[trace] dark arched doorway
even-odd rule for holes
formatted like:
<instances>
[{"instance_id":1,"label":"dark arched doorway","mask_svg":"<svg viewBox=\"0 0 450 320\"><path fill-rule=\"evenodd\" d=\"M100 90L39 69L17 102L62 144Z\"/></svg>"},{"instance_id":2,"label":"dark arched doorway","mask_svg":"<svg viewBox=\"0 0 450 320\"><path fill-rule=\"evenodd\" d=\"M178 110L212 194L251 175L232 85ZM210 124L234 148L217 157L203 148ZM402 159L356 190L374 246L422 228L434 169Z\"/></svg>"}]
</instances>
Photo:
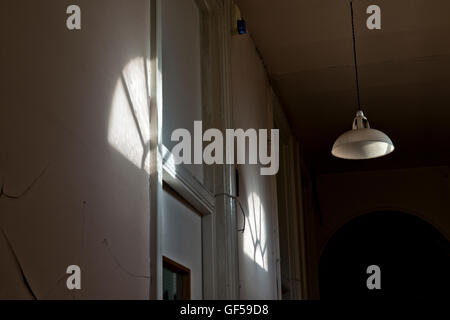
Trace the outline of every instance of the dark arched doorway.
<instances>
[{"instance_id":1,"label":"dark arched doorway","mask_svg":"<svg viewBox=\"0 0 450 320\"><path fill-rule=\"evenodd\" d=\"M431 225L415 216L398 212L386 211L366 214L355 219L345 225L334 234L326 246L321 257L319 267L320 294L322 299L371 298L440 298L449 297L450 287L450 273L449 243L447 239ZM366 285L366 281L369 276L365 271L369 265L378 265L381 270L381 290L369 290Z\"/></svg>"}]
</instances>

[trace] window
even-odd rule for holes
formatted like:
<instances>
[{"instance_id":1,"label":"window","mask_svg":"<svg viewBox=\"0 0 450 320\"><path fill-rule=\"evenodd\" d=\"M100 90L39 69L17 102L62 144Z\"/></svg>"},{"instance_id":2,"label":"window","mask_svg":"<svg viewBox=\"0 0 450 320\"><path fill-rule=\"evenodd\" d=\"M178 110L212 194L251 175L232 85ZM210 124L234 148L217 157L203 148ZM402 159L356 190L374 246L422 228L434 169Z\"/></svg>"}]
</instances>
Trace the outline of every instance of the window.
<instances>
[{"instance_id":1,"label":"window","mask_svg":"<svg viewBox=\"0 0 450 320\"><path fill-rule=\"evenodd\" d=\"M163 257L163 300L189 300L191 295L190 292L190 269L189 269L174 261L166 257Z\"/></svg>"}]
</instances>

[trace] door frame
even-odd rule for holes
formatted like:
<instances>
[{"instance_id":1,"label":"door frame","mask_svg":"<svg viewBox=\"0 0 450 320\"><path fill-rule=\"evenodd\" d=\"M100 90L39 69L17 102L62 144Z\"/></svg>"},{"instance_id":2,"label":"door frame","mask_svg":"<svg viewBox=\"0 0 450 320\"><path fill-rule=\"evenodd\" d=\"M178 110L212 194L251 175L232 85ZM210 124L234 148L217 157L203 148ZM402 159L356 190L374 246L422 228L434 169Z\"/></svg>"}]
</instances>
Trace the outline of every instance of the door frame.
<instances>
[{"instance_id":1,"label":"door frame","mask_svg":"<svg viewBox=\"0 0 450 320\"><path fill-rule=\"evenodd\" d=\"M197 181L183 165L175 167L171 160L171 152L162 144L162 119L163 115L162 86L162 44L161 31L162 23L161 0L150 0L150 7L150 88L150 126L151 130L150 153L150 280L149 299L162 299L162 256L161 252L162 238L162 205L163 181L167 183L202 214L202 231L203 299L239 299L238 258L236 228L236 208L232 199L222 194L235 194L234 165L219 165L205 166L205 180L203 184ZM226 0L194 0L198 6L201 16L201 41L203 121L204 127L222 130L232 127L231 56L231 2Z\"/></svg>"},{"instance_id":2,"label":"door frame","mask_svg":"<svg viewBox=\"0 0 450 320\"><path fill-rule=\"evenodd\" d=\"M280 241L280 246L287 246L288 256L288 261L280 261L280 268L282 263L287 263L287 274L281 273L281 281L286 279L290 289L289 299L307 299L306 254L306 246L302 183L301 162L299 145L293 135L288 122L278 101L274 101L274 126L280 129L280 171L277 177L277 193L278 219L285 219L285 224L278 223L286 226L286 230L279 230L279 233L284 232L287 234L287 240L285 244ZM279 192L278 184L285 190L291 190L288 192ZM282 203L283 208L279 207Z\"/></svg>"}]
</instances>

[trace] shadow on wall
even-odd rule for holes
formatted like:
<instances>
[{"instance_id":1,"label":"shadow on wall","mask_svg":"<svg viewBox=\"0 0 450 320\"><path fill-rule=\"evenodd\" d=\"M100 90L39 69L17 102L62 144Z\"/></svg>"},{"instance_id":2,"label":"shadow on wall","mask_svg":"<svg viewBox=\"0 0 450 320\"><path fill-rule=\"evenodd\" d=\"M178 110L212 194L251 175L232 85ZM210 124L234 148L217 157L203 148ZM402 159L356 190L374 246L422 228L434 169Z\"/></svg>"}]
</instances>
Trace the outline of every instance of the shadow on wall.
<instances>
[{"instance_id":1,"label":"shadow on wall","mask_svg":"<svg viewBox=\"0 0 450 320\"><path fill-rule=\"evenodd\" d=\"M266 224L266 214L260 198L255 192L251 192L248 197L247 201L248 209L248 215L246 218L246 228L243 237L243 250L245 254L265 271L268 271L267 243Z\"/></svg>"},{"instance_id":2,"label":"shadow on wall","mask_svg":"<svg viewBox=\"0 0 450 320\"><path fill-rule=\"evenodd\" d=\"M442 299L449 296L450 277L448 273L450 269L450 246L448 240L431 225L419 218L405 213L389 211L384 211L363 215L349 222L336 232L328 242L321 256L319 269L320 285L320 297L324 299L398 298L419 298L424 299L435 298ZM370 275L365 272L370 265L376 265L380 267L381 290L368 289L366 282Z\"/></svg>"},{"instance_id":3,"label":"shadow on wall","mask_svg":"<svg viewBox=\"0 0 450 320\"><path fill-rule=\"evenodd\" d=\"M266 219L268 218L262 202L259 196L256 192L249 192L247 198L247 204L245 210L248 210L246 214L245 229L239 242L239 246L240 295L240 299L276 299L273 279L269 276L273 271L273 265L270 265L269 255L271 254L270 249L270 241L268 238L267 224ZM244 225L241 217L238 223L239 226ZM255 166L256 170L260 169Z\"/></svg>"},{"instance_id":4,"label":"shadow on wall","mask_svg":"<svg viewBox=\"0 0 450 320\"><path fill-rule=\"evenodd\" d=\"M273 216L270 211L271 197L270 190L271 186L269 182L272 177L259 175L260 165L246 165L240 167L239 171L241 176L240 193L240 199L246 212L245 229L243 233L238 232L240 295L240 299L277 299L276 263L273 250L272 228L271 230ZM238 214L237 224L239 228L242 228L244 222L241 214Z\"/></svg>"},{"instance_id":5,"label":"shadow on wall","mask_svg":"<svg viewBox=\"0 0 450 320\"><path fill-rule=\"evenodd\" d=\"M8 0L1 3L1 20L8 25L3 53L8 63L2 71L8 81L5 85L4 102L0 109L0 182L4 196L0 196L0 225L5 232L0 239L0 253L3 261L0 273L0 298L76 299L148 299L149 177L148 155L149 151L148 84L149 2L145 0L126 2L121 0L77 1L82 10L82 31L70 32L65 27L67 1L52 0L42 3ZM70 292L66 287L66 268L73 264L80 265L82 274L82 290ZM23 195L16 199L5 195Z\"/></svg>"}]
</instances>

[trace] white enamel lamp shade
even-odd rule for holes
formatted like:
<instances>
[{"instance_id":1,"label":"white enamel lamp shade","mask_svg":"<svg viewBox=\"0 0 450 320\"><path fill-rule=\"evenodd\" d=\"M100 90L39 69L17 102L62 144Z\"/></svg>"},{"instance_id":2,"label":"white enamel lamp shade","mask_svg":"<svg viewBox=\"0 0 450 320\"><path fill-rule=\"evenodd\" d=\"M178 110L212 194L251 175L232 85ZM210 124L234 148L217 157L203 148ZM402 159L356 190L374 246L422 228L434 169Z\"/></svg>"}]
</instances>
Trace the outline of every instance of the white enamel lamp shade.
<instances>
[{"instance_id":1,"label":"white enamel lamp shade","mask_svg":"<svg viewBox=\"0 0 450 320\"><path fill-rule=\"evenodd\" d=\"M358 111L354 120L352 130L346 132L339 136L332 148L332 155L339 158L357 160L370 159L384 156L394 151L394 145L388 136L379 130L371 129L367 119L364 115L362 111Z\"/></svg>"}]
</instances>

